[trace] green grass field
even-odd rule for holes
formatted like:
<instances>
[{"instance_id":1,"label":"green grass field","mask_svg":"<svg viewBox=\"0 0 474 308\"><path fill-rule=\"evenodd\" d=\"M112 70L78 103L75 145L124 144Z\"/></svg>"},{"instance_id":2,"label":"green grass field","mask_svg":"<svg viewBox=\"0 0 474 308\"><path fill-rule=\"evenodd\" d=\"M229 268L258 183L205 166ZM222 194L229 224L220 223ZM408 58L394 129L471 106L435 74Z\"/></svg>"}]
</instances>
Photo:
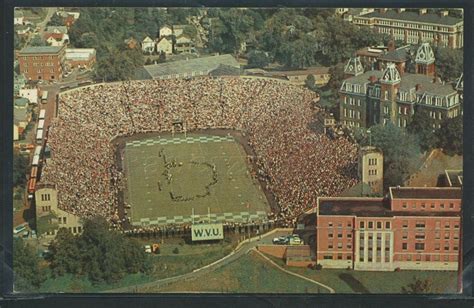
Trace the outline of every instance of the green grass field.
<instances>
[{"instance_id":1,"label":"green grass field","mask_svg":"<svg viewBox=\"0 0 474 308\"><path fill-rule=\"evenodd\" d=\"M256 180L253 180L246 162L246 154L243 148L231 137L223 137L198 134L188 134L186 139L181 133L177 138L153 138L128 142L125 148L125 170L127 186L125 194L125 202L131 205L131 220L133 225L160 225L191 222L191 217L193 208L196 216L194 221L207 220L209 206L212 221L220 222L225 221L257 221L265 218L269 210L269 206L264 194Z\"/></svg>"},{"instance_id":2,"label":"green grass field","mask_svg":"<svg viewBox=\"0 0 474 308\"><path fill-rule=\"evenodd\" d=\"M241 257L237 260L218 269L213 272L205 274L193 280L186 280L169 284L169 285L161 287L150 287L137 290L145 293L160 292L214 292L237 293L328 293L326 289L308 281L302 279L285 273L276 268L263 259L254 252L250 253Z\"/></svg>"},{"instance_id":3,"label":"green grass field","mask_svg":"<svg viewBox=\"0 0 474 308\"><path fill-rule=\"evenodd\" d=\"M286 269L314 280L318 281L331 287L338 293L401 293L402 288L413 282L414 276L418 279L430 279L432 282L432 293L438 293L449 294L456 293L457 281L457 272L453 271L402 271L398 272L372 271L357 271L341 269L330 269L314 270L306 268L292 267L286 266L284 261L272 256L268 256L273 261Z\"/></svg>"}]
</instances>

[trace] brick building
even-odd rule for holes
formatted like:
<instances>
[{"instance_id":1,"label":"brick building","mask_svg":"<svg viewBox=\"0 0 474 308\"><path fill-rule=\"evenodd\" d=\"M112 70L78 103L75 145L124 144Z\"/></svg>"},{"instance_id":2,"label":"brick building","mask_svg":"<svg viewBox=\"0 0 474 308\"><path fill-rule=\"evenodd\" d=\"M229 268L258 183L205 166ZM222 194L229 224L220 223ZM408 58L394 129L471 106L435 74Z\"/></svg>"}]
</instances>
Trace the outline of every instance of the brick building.
<instances>
[{"instance_id":1,"label":"brick building","mask_svg":"<svg viewBox=\"0 0 474 308\"><path fill-rule=\"evenodd\" d=\"M353 16L352 22L356 25L375 29L377 32L393 36L395 40L400 40L407 44L419 44L425 42L433 43L438 46L454 48L463 48L463 19L449 15L448 11L442 11L438 13L429 13L427 9L419 9L418 12L412 11L408 11L402 8L396 9L392 9L382 8L366 14L358 15Z\"/></svg>"},{"instance_id":2,"label":"brick building","mask_svg":"<svg viewBox=\"0 0 474 308\"><path fill-rule=\"evenodd\" d=\"M358 163L358 170L359 178L361 182L367 184L371 188L371 192L362 192L365 196L365 193L370 193L382 195L383 193L383 154L381 150L371 146L367 146L361 148L359 152Z\"/></svg>"},{"instance_id":3,"label":"brick building","mask_svg":"<svg viewBox=\"0 0 474 308\"><path fill-rule=\"evenodd\" d=\"M70 68L84 68L91 69L96 62L96 50L93 48L73 48L71 49L66 49L65 58L66 62Z\"/></svg>"},{"instance_id":4,"label":"brick building","mask_svg":"<svg viewBox=\"0 0 474 308\"><path fill-rule=\"evenodd\" d=\"M349 59L344 71L345 78L340 89L339 117L341 124L350 127L368 127L378 124L386 124L390 122L399 127L406 127L418 107L427 110L433 120L433 128L439 128L443 119L456 117L461 114L462 108L458 90L451 84L441 82L435 75L435 60L433 52L429 44L423 43L417 50L414 63L416 73L401 73L394 63L387 63L385 70L377 70L365 71L359 57Z\"/></svg>"},{"instance_id":5,"label":"brick building","mask_svg":"<svg viewBox=\"0 0 474 308\"><path fill-rule=\"evenodd\" d=\"M359 270L393 271L398 268L409 270L457 270L460 251L461 198L462 192L460 187L426 188L392 187L388 198L330 197L318 198L316 235L317 239L316 256L317 262L327 268L348 268Z\"/></svg>"},{"instance_id":6,"label":"brick building","mask_svg":"<svg viewBox=\"0 0 474 308\"><path fill-rule=\"evenodd\" d=\"M18 57L20 68L20 73L25 75L28 80L46 80L50 81L55 80L61 80L62 76L65 56L65 46L49 46L45 47L27 47L18 52Z\"/></svg>"}]
</instances>

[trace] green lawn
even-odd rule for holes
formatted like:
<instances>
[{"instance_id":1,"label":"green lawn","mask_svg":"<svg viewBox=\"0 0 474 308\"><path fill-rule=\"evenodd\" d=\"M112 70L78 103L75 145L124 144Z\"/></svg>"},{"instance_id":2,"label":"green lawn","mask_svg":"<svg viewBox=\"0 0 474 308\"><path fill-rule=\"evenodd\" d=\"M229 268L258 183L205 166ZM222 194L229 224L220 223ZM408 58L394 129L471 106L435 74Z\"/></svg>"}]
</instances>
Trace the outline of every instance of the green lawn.
<instances>
[{"instance_id":1,"label":"green lawn","mask_svg":"<svg viewBox=\"0 0 474 308\"><path fill-rule=\"evenodd\" d=\"M125 276L120 282L113 284L108 284L92 285L90 281L85 277L75 277L71 275L67 275L55 278L50 277L42 286L39 291L47 293L61 292L72 293L77 292L81 293L88 292L99 292L107 290L143 284L151 281L184 274L211 263L223 257L231 252L236 243L236 239L209 244L185 244L183 239L166 239L161 246L160 254L152 256L154 267L152 274L146 275L139 273ZM160 240L145 239L139 239L143 245L158 242ZM174 253L176 247L179 253Z\"/></svg>"},{"instance_id":2,"label":"green lawn","mask_svg":"<svg viewBox=\"0 0 474 308\"><path fill-rule=\"evenodd\" d=\"M237 293L327 293L327 290L315 284L299 278L287 274L274 267L255 253L253 252L243 256L237 260L214 271L203 275L194 280L190 280L182 281L168 285L158 289L154 288L139 289L138 292L214 292Z\"/></svg>"},{"instance_id":3,"label":"green lawn","mask_svg":"<svg viewBox=\"0 0 474 308\"><path fill-rule=\"evenodd\" d=\"M433 283L434 293L456 293L457 272L445 271L409 271L391 272L357 271L340 269L323 269L319 271L306 268L290 267L285 266L283 260L270 256L273 261L289 270L320 282L329 286L335 289L336 293L401 293L401 288L413 282L414 276L418 279L431 279Z\"/></svg>"},{"instance_id":4,"label":"green lawn","mask_svg":"<svg viewBox=\"0 0 474 308\"><path fill-rule=\"evenodd\" d=\"M208 206L213 219L224 218L223 214L227 213L225 219L247 221L247 217L234 217L244 211L254 215L257 211L265 213L269 210L267 201L257 182L252 179L247 166L245 152L241 146L230 137L221 137L198 134L188 134L186 140L183 135L175 138L154 138L127 143L125 150L125 172L127 180L127 188L125 194L125 201L131 205L131 220L134 225L148 224L142 219L150 219L149 224L162 224L190 222L193 208L196 214L207 220Z\"/></svg>"}]
</instances>

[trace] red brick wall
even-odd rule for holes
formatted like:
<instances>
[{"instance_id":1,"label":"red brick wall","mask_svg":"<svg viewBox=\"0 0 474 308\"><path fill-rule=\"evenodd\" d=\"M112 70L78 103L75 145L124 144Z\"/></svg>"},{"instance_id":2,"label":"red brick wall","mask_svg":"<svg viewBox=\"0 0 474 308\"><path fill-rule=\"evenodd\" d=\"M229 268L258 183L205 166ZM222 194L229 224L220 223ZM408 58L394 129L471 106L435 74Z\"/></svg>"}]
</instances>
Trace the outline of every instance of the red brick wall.
<instances>
[{"instance_id":1,"label":"red brick wall","mask_svg":"<svg viewBox=\"0 0 474 308\"><path fill-rule=\"evenodd\" d=\"M412 211L449 212L459 212L461 208L461 200L457 199L450 200L430 199L392 199L391 202L391 209L394 211L407 211L414 212Z\"/></svg>"},{"instance_id":2,"label":"red brick wall","mask_svg":"<svg viewBox=\"0 0 474 308\"><path fill-rule=\"evenodd\" d=\"M287 247L286 245L258 245L257 249L261 252L267 254L274 256L278 258L282 258L282 260L285 256Z\"/></svg>"},{"instance_id":3,"label":"red brick wall","mask_svg":"<svg viewBox=\"0 0 474 308\"><path fill-rule=\"evenodd\" d=\"M61 67L63 52L55 55L51 54L32 54L24 55L20 54L18 58L20 67L20 72L23 73L28 80L60 80L62 77L62 67Z\"/></svg>"},{"instance_id":4,"label":"red brick wall","mask_svg":"<svg viewBox=\"0 0 474 308\"><path fill-rule=\"evenodd\" d=\"M318 216L317 221L317 260L322 260L325 255L332 255L335 260L338 254L342 254L342 259L347 260L347 255L352 256L354 247L354 216L328 216Z\"/></svg>"}]
</instances>

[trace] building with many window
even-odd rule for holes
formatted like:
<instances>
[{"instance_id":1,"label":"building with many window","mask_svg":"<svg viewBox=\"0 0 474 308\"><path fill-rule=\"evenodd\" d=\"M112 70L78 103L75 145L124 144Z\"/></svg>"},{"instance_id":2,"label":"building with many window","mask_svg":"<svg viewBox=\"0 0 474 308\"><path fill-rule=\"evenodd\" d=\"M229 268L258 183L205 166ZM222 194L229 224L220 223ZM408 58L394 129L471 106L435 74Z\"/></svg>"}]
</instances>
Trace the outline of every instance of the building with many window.
<instances>
[{"instance_id":1,"label":"building with many window","mask_svg":"<svg viewBox=\"0 0 474 308\"><path fill-rule=\"evenodd\" d=\"M54 185L46 184L37 184L35 194L36 217L38 229L38 232L42 232L41 236L55 236L60 228L66 228L73 234L77 234L81 233L83 228L82 221L79 217L63 210L58 207L58 191Z\"/></svg>"},{"instance_id":2,"label":"building with many window","mask_svg":"<svg viewBox=\"0 0 474 308\"><path fill-rule=\"evenodd\" d=\"M24 48L18 53L18 57L20 68L20 74L24 74L27 80L46 80L50 81L55 80L61 80L62 76L65 56L65 46L43 46L39 47L28 47Z\"/></svg>"},{"instance_id":3,"label":"building with many window","mask_svg":"<svg viewBox=\"0 0 474 308\"><path fill-rule=\"evenodd\" d=\"M351 58L348 62L344 71L346 79L344 80L340 89L339 117L341 124L350 127L368 127L378 124L386 124L390 122L399 127L406 127L414 113L420 108L427 110L433 120L433 128L439 128L445 118L452 118L461 114L461 104L458 90L451 84L443 83L435 75L435 60L433 52L429 44L425 43L418 48L415 59L415 74L407 73L401 74L394 63L387 63L385 70L378 70L364 71L359 57Z\"/></svg>"},{"instance_id":4,"label":"building with many window","mask_svg":"<svg viewBox=\"0 0 474 308\"><path fill-rule=\"evenodd\" d=\"M327 268L347 268L358 270L392 271L397 269L416 270L457 270L460 251L460 218L462 192L460 187L426 188L392 187L388 198L332 197L318 197L317 208L317 225L316 229L317 243L316 256L317 262Z\"/></svg>"},{"instance_id":5,"label":"building with many window","mask_svg":"<svg viewBox=\"0 0 474 308\"><path fill-rule=\"evenodd\" d=\"M402 8L396 9L392 9L382 8L366 14L358 15L354 15L352 20L353 24L360 26L373 28L379 33L381 33L393 36L395 40L400 40L407 44L420 44L424 42L428 42L438 46L454 48L463 48L463 19L458 17L450 16L448 11L442 11L438 13L429 13L427 9L419 9L418 12L412 11L408 11Z\"/></svg>"}]
</instances>

